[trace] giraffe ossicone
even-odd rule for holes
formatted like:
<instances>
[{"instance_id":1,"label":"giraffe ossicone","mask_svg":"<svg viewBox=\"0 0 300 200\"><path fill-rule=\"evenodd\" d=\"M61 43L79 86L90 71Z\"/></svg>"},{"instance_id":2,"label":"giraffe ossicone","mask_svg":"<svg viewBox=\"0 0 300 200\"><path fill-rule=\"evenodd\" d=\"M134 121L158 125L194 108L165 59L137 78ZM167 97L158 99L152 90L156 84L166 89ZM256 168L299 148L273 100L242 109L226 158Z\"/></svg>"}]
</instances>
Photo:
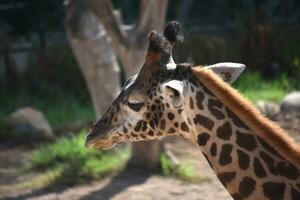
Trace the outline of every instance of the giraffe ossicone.
<instances>
[{"instance_id":1,"label":"giraffe ossicone","mask_svg":"<svg viewBox=\"0 0 300 200\"><path fill-rule=\"evenodd\" d=\"M188 64L174 64L172 56L172 49L176 42L182 40L178 22L171 22L166 27L163 35L153 31L149 35L149 45L144 63L139 73L128 80L125 84L117 98L98 121L93 124L86 139L86 146L101 149L111 148L115 143L122 141L138 141L155 139L170 135L178 135L193 141L198 144L200 149L221 182L235 200L246 199L256 200L261 199L269 199L300 200L300 148L280 127L263 116L243 97L229 85L238 77L245 68L244 64L232 63L220 63L205 67L193 67Z\"/></svg>"}]
</instances>

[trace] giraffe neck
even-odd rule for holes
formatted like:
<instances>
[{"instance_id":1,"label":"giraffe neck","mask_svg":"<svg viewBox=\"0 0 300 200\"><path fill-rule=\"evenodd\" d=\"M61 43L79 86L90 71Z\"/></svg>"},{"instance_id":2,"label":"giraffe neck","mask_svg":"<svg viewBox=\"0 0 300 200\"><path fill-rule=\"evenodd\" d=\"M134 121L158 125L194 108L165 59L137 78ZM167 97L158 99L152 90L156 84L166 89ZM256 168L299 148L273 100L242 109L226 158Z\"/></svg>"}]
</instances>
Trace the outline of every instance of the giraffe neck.
<instances>
[{"instance_id":1,"label":"giraffe neck","mask_svg":"<svg viewBox=\"0 0 300 200\"><path fill-rule=\"evenodd\" d=\"M189 110L188 116L183 116L188 123L190 132L194 141L197 142L204 155L220 181L229 192L234 199L300 199L300 170L283 157L256 133L249 128L232 112L207 89L202 84L195 85L191 83L186 86L192 89L188 96L189 102L187 106Z\"/></svg>"}]
</instances>

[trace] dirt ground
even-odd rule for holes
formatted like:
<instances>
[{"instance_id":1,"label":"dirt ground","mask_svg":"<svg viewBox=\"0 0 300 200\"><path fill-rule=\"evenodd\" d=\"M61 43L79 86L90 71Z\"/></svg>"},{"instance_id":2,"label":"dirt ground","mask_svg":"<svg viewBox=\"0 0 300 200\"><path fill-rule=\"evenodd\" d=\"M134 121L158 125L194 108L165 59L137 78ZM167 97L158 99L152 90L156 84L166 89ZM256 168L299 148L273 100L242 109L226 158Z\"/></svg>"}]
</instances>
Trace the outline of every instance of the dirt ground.
<instances>
[{"instance_id":1,"label":"dirt ground","mask_svg":"<svg viewBox=\"0 0 300 200\"><path fill-rule=\"evenodd\" d=\"M169 200L177 199L200 200L230 200L232 199L215 176L205 160L197 146L181 139L175 138L170 138L166 140L166 148L172 152L177 156L179 160L183 160L193 165L196 170L203 179L200 183L189 183L171 178L166 178L161 176L148 174L147 172L137 169L131 169L125 170L116 177L108 177L102 180L86 184L67 188L59 186L55 186L47 189L16 191L5 194L1 199L18 200L16 199L45 200L97 200L105 200L109 199L116 200ZM13 169L8 168L10 162L16 165L22 164L23 160L27 157L26 151L20 150L16 150L7 155L5 151L0 152L0 184L9 182L10 178L15 180ZM300 119L295 118L279 122L284 127L300 144ZM20 159L13 159L14 156L20 157ZM6 178L3 178L4 173Z\"/></svg>"}]
</instances>

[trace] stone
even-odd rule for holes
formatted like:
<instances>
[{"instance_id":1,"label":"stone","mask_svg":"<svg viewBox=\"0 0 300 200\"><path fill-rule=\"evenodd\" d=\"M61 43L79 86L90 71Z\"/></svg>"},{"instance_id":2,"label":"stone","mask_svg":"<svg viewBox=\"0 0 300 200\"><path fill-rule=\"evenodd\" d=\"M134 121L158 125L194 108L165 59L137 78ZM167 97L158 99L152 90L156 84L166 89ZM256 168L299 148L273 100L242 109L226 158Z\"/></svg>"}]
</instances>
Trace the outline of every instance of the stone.
<instances>
[{"instance_id":1,"label":"stone","mask_svg":"<svg viewBox=\"0 0 300 200\"><path fill-rule=\"evenodd\" d=\"M276 115L279 114L280 110L280 106L277 103L269 101L259 101L256 105L256 106L260 112L264 114L266 116L271 119L275 119Z\"/></svg>"},{"instance_id":2,"label":"stone","mask_svg":"<svg viewBox=\"0 0 300 200\"><path fill-rule=\"evenodd\" d=\"M293 92L286 95L283 100L280 107L280 112L285 115L288 116L300 116L300 91L295 91L297 92Z\"/></svg>"},{"instance_id":3,"label":"stone","mask_svg":"<svg viewBox=\"0 0 300 200\"><path fill-rule=\"evenodd\" d=\"M52 139L54 135L53 134L52 130L48 122L42 112L35 109L31 107L23 107L10 114L7 118L6 116L5 123L8 128L9 126L9 128L12 137L12 133L15 138L20 139L25 143L25 142L30 141L30 142L38 140L48 140Z\"/></svg>"}]
</instances>

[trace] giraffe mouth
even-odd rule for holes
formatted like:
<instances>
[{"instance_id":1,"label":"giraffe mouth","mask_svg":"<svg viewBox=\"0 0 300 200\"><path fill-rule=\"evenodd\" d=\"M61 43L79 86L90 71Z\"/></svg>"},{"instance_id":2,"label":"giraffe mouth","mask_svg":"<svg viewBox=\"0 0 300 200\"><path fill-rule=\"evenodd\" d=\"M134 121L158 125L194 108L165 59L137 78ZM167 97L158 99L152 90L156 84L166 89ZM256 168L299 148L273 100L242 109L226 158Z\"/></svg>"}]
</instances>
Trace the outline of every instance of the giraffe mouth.
<instances>
[{"instance_id":1,"label":"giraffe mouth","mask_svg":"<svg viewBox=\"0 0 300 200\"><path fill-rule=\"evenodd\" d=\"M95 134L91 129L87 136L85 144L85 146L89 148L93 148L103 150L107 150L113 147L114 143L112 139L107 135L109 134Z\"/></svg>"},{"instance_id":2,"label":"giraffe mouth","mask_svg":"<svg viewBox=\"0 0 300 200\"><path fill-rule=\"evenodd\" d=\"M104 138L100 136L89 138L89 136L88 136L85 143L85 146L89 148L93 148L103 150L107 150L113 147L114 145L113 141L107 138Z\"/></svg>"},{"instance_id":3,"label":"giraffe mouth","mask_svg":"<svg viewBox=\"0 0 300 200\"><path fill-rule=\"evenodd\" d=\"M116 130L114 129L110 129L110 127L104 126L96 128L93 127L90 129L88 134L86 138L85 145L87 148L91 148L103 150L107 150L113 147L115 143L115 139L114 134L111 134Z\"/></svg>"}]
</instances>

